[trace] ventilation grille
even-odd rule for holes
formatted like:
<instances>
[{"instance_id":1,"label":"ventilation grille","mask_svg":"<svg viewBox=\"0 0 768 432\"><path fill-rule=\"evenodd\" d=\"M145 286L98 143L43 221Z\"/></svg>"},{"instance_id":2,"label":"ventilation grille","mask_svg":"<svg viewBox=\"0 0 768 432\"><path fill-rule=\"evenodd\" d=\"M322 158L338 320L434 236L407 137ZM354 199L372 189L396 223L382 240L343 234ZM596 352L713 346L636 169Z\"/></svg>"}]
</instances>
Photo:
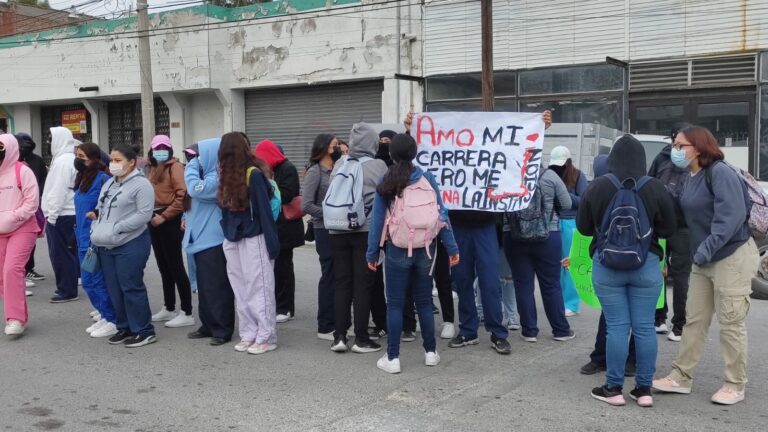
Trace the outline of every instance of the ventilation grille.
<instances>
[{"instance_id":1,"label":"ventilation grille","mask_svg":"<svg viewBox=\"0 0 768 432\"><path fill-rule=\"evenodd\" d=\"M703 58L680 61L630 64L630 90L640 90L682 88L701 86L751 84L755 82L757 61L755 55L713 58Z\"/></svg>"}]
</instances>

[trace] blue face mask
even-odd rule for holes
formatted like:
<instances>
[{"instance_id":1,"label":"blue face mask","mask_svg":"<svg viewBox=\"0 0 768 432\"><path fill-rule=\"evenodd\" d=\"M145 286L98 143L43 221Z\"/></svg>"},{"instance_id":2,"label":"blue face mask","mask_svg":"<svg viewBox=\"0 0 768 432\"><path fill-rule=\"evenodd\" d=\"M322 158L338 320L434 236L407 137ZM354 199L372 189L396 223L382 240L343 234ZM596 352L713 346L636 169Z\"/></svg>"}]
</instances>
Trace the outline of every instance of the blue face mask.
<instances>
[{"instance_id":1,"label":"blue face mask","mask_svg":"<svg viewBox=\"0 0 768 432\"><path fill-rule=\"evenodd\" d=\"M683 169L687 168L690 164L690 160L686 158L686 154L685 150L672 148L670 158L671 156L671 162L676 166Z\"/></svg>"},{"instance_id":2,"label":"blue face mask","mask_svg":"<svg viewBox=\"0 0 768 432\"><path fill-rule=\"evenodd\" d=\"M167 161L169 158L169 151L167 150L155 150L157 151L153 151L153 156L155 160L159 163L163 163Z\"/></svg>"}]
</instances>

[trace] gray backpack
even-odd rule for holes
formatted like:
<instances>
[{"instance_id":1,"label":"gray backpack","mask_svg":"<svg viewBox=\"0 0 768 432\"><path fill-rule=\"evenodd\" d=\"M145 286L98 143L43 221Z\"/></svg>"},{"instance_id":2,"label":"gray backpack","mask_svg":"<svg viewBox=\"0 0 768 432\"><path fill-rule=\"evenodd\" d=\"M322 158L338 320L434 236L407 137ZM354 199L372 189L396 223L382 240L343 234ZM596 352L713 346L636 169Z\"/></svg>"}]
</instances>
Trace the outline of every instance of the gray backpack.
<instances>
[{"instance_id":1,"label":"gray backpack","mask_svg":"<svg viewBox=\"0 0 768 432\"><path fill-rule=\"evenodd\" d=\"M365 225L367 217L363 192L363 163L372 160L369 156L360 158L347 158L343 160L343 164L331 180L329 187L322 205L323 211L323 223L326 229L340 231L356 231Z\"/></svg>"}]
</instances>

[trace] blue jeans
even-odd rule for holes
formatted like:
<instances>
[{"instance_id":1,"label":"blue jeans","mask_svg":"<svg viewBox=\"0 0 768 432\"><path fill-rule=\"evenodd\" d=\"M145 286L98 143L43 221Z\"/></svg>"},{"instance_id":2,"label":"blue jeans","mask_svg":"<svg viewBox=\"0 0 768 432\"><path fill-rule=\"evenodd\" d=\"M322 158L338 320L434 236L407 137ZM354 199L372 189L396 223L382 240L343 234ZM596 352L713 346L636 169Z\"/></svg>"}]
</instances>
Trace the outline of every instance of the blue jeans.
<instances>
[{"instance_id":1,"label":"blue jeans","mask_svg":"<svg viewBox=\"0 0 768 432\"><path fill-rule=\"evenodd\" d=\"M499 284L498 242L495 225L476 228L454 226L454 235L460 250L460 262L453 270L452 274L459 299L459 334L469 339L476 339L479 326L478 313L475 303L474 288L474 279L478 278L485 328L497 338L505 340L508 336L508 331L502 323L501 290Z\"/></svg>"},{"instance_id":2,"label":"blue jeans","mask_svg":"<svg viewBox=\"0 0 768 432\"><path fill-rule=\"evenodd\" d=\"M515 296L515 291L514 280L510 265L508 263L502 246L499 249L499 272L501 287L503 311L503 315L508 323L518 323L519 321L517 306L517 302Z\"/></svg>"},{"instance_id":3,"label":"blue jeans","mask_svg":"<svg viewBox=\"0 0 768 432\"><path fill-rule=\"evenodd\" d=\"M92 273L81 270L82 287L88 296L90 301L94 308L98 311L102 318L111 323L115 323L115 312L109 295L104 276L101 270ZM79 249L79 257L81 264L86 254L87 250Z\"/></svg>"},{"instance_id":4,"label":"blue jeans","mask_svg":"<svg viewBox=\"0 0 768 432\"><path fill-rule=\"evenodd\" d=\"M103 273L115 311L116 325L117 329L127 331L135 335L154 335L155 331L151 321L151 314L146 287L143 282L144 270L150 254L151 244L149 232L145 230L140 236L121 246L111 249L99 248L99 256Z\"/></svg>"},{"instance_id":5,"label":"blue jeans","mask_svg":"<svg viewBox=\"0 0 768 432\"><path fill-rule=\"evenodd\" d=\"M657 340L654 328L655 308L663 282L658 256L649 253L648 258L641 269L630 271L619 271L602 266L596 257L593 261L592 277L596 293L600 301L607 324L607 344L606 349L607 365L606 384L610 387L623 386L625 367L627 359L630 329L635 340L637 365L636 382L637 387L650 387L654 376L657 351Z\"/></svg>"},{"instance_id":6,"label":"blue jeans","mask_svg":"<svg viewBox=\"0 0 768 432\"><path fill-rule=\"evenodd\" d=\"M432 265L432 259L428 256L425 248L413 249L412 256L408 258L408 250L387 243L385 258L385 269L387 305L388 358L391 360L399 357L400 339L403 329L403 310L406 299L406 293L410 291L415 302L420 324L425 352L435 352L436 348L434 317L432 307L432 277L429 273ZM430 255L435 258L436 249L433 243Z\"/></svg>"},{"instance_id":7,"label":"blue jeans","mask_svg":"<svg viewBox=\"0 0 768 432\"><path fill-rule=\"evenodd\" d=\"M570 326L565 316L562 292L560 285L560 266L561 242L560 233L552 230L547 240L540 242L526 242L514 241L508 233L505 236L504 249L513 274L517 304L523 336L528 337L537 337L539 330L537 323L537 313L535 297L535 279L539 280L539 286L545 312L555 337L566 336L570 334Z\"/></svg>"},{"instance_id":8,"label":"blue jeans","mask_svg":"<svg viewBox=\"0 0 768 432\"><path fill-rule=\"evenodd\" d=\"M46 227L46 238L51 262L55 277L57 291L60 296L66 298L73 298L78 296L78 281L80 264L77 256L72 248L72 242L75 235L74 231L75 215L69 216L59 216L56 221L55 225L48 224Z\"/></svg>"},{"instance_id":9,"label":"blue jeans","mask_svg":"<svg viewBox=\"0 0 768 432\"><path fill-rule=\"evenodd\" d=\"M321 268L321 275L318 285L318 310L317 314L318 332L323 333L333 332L335 327L334 310L335 286L335 278L331 248L329 230L322 228L314 228L315 244L318 255Z\"/></svg>"},{"instance_id":10,"label":"blue jeans","mask_svg":"<svg viewBox=\"0 0 768 432\"><path fill-rule=\"evenodd\" d=\"M579 312L580 304L580 299L569 271L561 267L560 272L560 280L565 309L575 312ZM562 241L562 253L561 257L569 257L573 238L573 234L576 229L576 223L575 219L560 219L560 230Z\"/></svg>"}]
</instances>

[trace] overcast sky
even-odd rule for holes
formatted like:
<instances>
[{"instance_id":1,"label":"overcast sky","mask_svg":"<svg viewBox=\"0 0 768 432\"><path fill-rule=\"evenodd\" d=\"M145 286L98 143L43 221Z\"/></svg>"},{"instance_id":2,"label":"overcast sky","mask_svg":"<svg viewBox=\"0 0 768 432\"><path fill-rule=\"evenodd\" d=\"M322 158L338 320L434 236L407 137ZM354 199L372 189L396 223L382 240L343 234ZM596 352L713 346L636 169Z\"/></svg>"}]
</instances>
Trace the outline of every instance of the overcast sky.
<instances>
[{"instance_id":1,"label":"overcast sky","mask_svg":"<svg viewBox=\"0 0 768 432\"><path fill-rule=\"evenodd\" d=\"M78 12L93 16L108 18L119 15L131 9L135 9L136 0L100 0L77 8ZM202 0L195 2L195 0L148 0L150 8L150 13L171 9L178 8L188 7L203 3ZM72 5L80 5L91 2L89 0L49 0L50 5L54 8L63 10L68 8Z\"/></svg>"}]
</instances>

